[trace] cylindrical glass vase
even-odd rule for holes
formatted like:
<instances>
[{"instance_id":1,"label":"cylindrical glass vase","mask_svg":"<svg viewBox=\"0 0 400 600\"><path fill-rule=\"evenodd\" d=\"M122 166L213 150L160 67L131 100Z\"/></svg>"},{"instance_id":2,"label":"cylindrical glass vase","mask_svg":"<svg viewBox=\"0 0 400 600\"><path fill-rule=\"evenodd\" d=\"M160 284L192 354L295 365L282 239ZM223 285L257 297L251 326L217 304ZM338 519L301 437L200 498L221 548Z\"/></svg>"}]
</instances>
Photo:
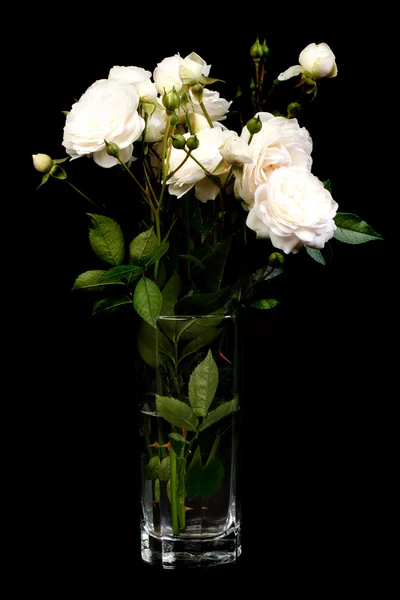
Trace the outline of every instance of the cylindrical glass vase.
<instances>
[{"instance_id":1,"label":"cylindrical glass vase","mask_svg":"<svg viewBox=\"0 0 400 600\"><path fill-rule=\"evenodd\" d=\"M241 350L237 316L215 314L200 316L166 316L158 318L156 329L144 323L139 331L138 342L139 353L144 363L141 373L143 383L140 408L141 498L142 515L141 532L141 552L144 561L167 569L195 566L210 566L235 562L241 553L240 534L239 472L238 448L240 423Z\"/></svg>"}]
</instances>

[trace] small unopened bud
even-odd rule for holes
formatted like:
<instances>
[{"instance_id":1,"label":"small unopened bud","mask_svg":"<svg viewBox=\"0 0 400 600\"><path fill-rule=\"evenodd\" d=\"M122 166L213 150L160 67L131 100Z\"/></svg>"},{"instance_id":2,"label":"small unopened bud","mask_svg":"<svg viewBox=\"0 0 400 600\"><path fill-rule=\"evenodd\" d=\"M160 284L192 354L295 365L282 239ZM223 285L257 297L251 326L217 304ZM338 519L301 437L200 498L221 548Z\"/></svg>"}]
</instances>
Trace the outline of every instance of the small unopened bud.
<instances>
[{"instance_id":1,"label":"small unopened bud","mask_svg":"<svg viewBox=\"0 0 400 600\"><path fill-rule=\"evenodd\" d=\"M273 252L268 258L268 266L276 268L281 267L284 263L284 258L282 254L278 252Z\"/></svg>"},{"instance_id":2,"label":"small unopened bud","mask_svg":"<svg viewBox=\"0 0 400 600\"><path fill-rule=\"evenodd\" d=\"M259 42L259 38L257 37L256 41L253 45L250 50L250 56L254 59L260 59L263 55L263 49L260 43Z\"/></svg>"},{"instance_id":3,"label":"small unopened bud","mask_svg":"<svg viewBox=\"0 0 400 600\"><path fill-rule=\"evenodd\" d=\"M119 156L119 146L115 143L108 143L106 140L105 142L106 146L106 150L107 154L116 158L120 157Z\"/></svg>"},{"instance_id":4,"label":"small unopened bud","mask_svg":"<svg viewBox=\"0 0 400 600\"><path fill-rule=\"evenodd\" d=\"M195 99L199 102L202 102L204 94L204 86L200 83L196 83L195 85L191 86L191 93Z\"/></svg>"},{"instance_id":5,"label":"small unopened bud","mask_svg":"<svg viewBox=\"0 0 400 600\"><path fill-rule=\"evenodd\" d=\"M168 93L164 93L164 94L162 98L162 102L165 107L167 109L167 113L168 115L168 111L174 111L179 107L180 103L180 98L178 93L175 89L174 86Z\"/></svg>"},{"instance_id":6,"label":"small unopened bud","mask_svg":"<svg viewBox=\"0 0 400 600\"><path fill-rule=\"evenodd\" d=\"M250 84L249 88L250 90L254 90L256 87L256 85L253 79L252 78Z\"/></svg>"},{"instance_id":7,"label":"small unopened bud","mask_svg":"<svg viewBox=\"0 0 400 600\"><path fill-rule=\"evenodd\" d=\"M253 135L259 132L262 128L262 123L260 120L259 116L250 119L246 124L247 128L251 135Z\"/></svg>"},{"instance_id":8,"label":"small unopened bud","mask_svg":"<svg viewBox=\"0 0 400 600\"><path fill-rule=\"evenodd\" d=\"M35 154L37 155L32 155L33 164L35 169L39 172L45 174L50 172L50 171L53 166L53 161L50 156L49 156L45 154Z\"/></svg>"},{"instance_id":9,"label":"small unopened bud","mask_svg":"<svg viewBox=\"0 0 400 600\"><path fill-rule=\"evenodd\" d=\"M145 113L149 117L152 115L155 110L155 105L151 103L146 102L142 102L141 106L142 108L143 113Z\"/></svg>"},{"instance_id":10,"label":"small unopened bud","mask_svg":"<svg viewBox=\"0 0 400 600\"><path fill-rule=\"evenodd\" d=\"M263 54L263 58L268 58L270 51L266 43L266 40L264 39L263 43L261 47L262 47Z\"/></svg>"},{"instance_id":11,"label":"small unopened bud","mask_svg":"<svg viewBox=\"0 0 400 600\"><path fill-rule=\"evenodd\" d=\"M175 149L182 149L184 148L186 144L186 140L183 135L175 135L173 136L172 137L172 144Z\"/></svg>"},{"instance_id":12,"label":"small unopened bud","mask_svg":"<svg viewBox=\"0 0 400 600\"><path fill-rule=\"evenodd\" d=\"M188 138L186 143L189 150L196 150L199 146L200 143L196 135L195 135Z\"/></svg>"},{"instance_id":13,"label":"small unopened bud","mask_svg":"<svg viewBox=\"0 0 400 600\"><path fill-rule=\"evenodd\" d=\"M170 126L174 128L179 122L179 119L175 112L174 111L171 115Z\"/></svg>"},{"instance_id":14,"label":"small unopened bud","mask_svg":"<svg viewBox=\"0 0 400 600\"><path fill-rule=\"evenodd\" d=\"M290 118L297 115L300 111L301 110L301 106L300 104L296 102L293 102L289 104L287 108L287 114L288 118Z\"/></svg>"}]
</instances>

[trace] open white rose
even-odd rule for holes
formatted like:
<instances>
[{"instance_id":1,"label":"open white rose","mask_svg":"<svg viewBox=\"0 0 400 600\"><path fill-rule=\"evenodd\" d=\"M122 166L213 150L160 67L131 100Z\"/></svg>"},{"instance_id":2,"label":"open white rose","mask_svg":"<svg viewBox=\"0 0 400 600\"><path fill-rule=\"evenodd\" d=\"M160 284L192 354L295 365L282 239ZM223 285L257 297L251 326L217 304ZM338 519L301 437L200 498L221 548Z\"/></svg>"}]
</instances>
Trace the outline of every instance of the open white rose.
<instances>
[{"instance_id":1,"label":"open white rose","mask_svg":"<svg viewBox=\"0 0 400 600\"><path fill-rule=\"evenodd\" d=\"M306 168L302 167L281 167L273 172L266 183L258 188L255 195L255 204L250 210L246 222L247 226L257 233L258 238L269 238L274 246L286 253L297 253L303 245L319 249L323 248L326 242L331 239L336 228L333 219L339 206L333 199L329 191L325 189L321 181Z\"/></svg>"},{"instance_id":2,"label":"open white rose","mask_svg":"<svg viewBox=\"0 0 400 600\"><path fill-rule=\"evenodd\" d=\"M157 97L157 89L155 85L151 80L151 72L139 67L113 66L109 73L109 79L120 79L132 84L136 88L142 102L153 102Z\"/></svg>"},{"instance_id":3,"label":"open white rose","mask_svg":"<svg viewBox=\"0 0 400 600\"><path fill-rule=\"evenodd\" d=\"M226 115L232 102L220 97L218 92L204 88L203 103L209 115L212 122L219 121L226 119ZM202 115L204 114L199 102L190 94L191 101L188 105L189 112L192 111Z\"/></svg>"},{"instance_id":4,"label":"open white rose","mask_svg":"<svg viewBox=\"0 0 400 600\"><path fill-rule=\"evenodd\" d=\"M169 92L174 88L178 93L183 85L179 75L179 70L183 60L179 54L173 55L175 56L165 58L164 60L157 64L153 74L153 78L158 91L162 95Z\"/></svg>"},{"instance_id":5,"label":"open white rose","mask_svg":"<svg viewBox=\"0 0 400 600\"><path fill-rule=\"evenodd\" d=\"M257 113L262 123L262 129L254 135L249 146L249 153L252 163L244 165L242 176L236 178L234 189L236 197L244 200L249 206L253 206L256 190L262 185L267 182L268 178L275 169L284 166L303 166L310 170L312 165L311 153L312 149L312 140L307 130L299 126L297 119L289 119L282 117L275 117L269 113ZM247 143L251 137L247 127L243 127L241 138Z\"/></svg>"},{"instance_id":6,"label":"open white rose","mask_svg":"<svg viewBox=\"0 0 400 600\"><path fill-rule=\"evenodd\" d=\"M279 80L286 80L303 73L315 80L325 78L331 78L336 76L338 71L335 60L335 56L329 46L325 43L316 44L312 42L299 54L299 65L294 65L282 73L278 77Z\"/></svg>"},{"instance_id":7,"label":"open white rose","mask_svg":"<svg viewBox=\"0 0 400 600\"><path fill-rule=\"evenodd\" d=\"M160 141L163 137L165 130L167 122L167 118L166 111L158 108L156 108L149 119L147 125L145 132L145 142L152 143Z\"/></svg>"},{"instance_id":8,"label":"open white rose","mask_svg":"<svg viewBox=\"0 0 400 600\"><path fill-rule=\"evenodd\" d=\"M168 181L168 186L169 193L179 198L194 187L195 191L195 195L200 201L205 202L209 200L214 200L219 192L219 187L210 180L206 175L204 170L193 160L190 157L180 169ZM199 141L199 147L191 154L212 174L223 159L218 148L224 144L224 131L220 128L207 129L203 129L196 134ZM170 159L170 171L174 171L182 162L186 156L185 151L172 148ZM185 139L189 138L191 133L184 134Z\"/></svg>"},{"instance_id":9,"label":"open white rose","mask_svg":"<svg viewBox=\"0 0 400 600\"><path fill-rule=\"evenodd\" d=\"M197 53L193 52L185 57L182 61L179 68L179 75L182 82L186 85L193 85L199 82L201 82L202 76L208 77L210 71L211 65L207 65L205 61L197 54Z\"/></svg>"},{"instance_id":10,"label":"open white rose","mask_svg":"<svg viewBox=\"0 0 400 600\"><path fill-rule=\"evenodd\" d=\"M224 143L220 149L220 152L223 158L230 164L235 165L239 165L247 163L252 163L252 159L250 157L250 149L248 143L237 135L235 132L230 131L224 132L226 136Z\"/></svg>"},{"instance_id":11,"label":"open white rose","mask_svg":"<svg viewBox=\"0 0 400 600\"><path fill-rule=\"evenodd\" d=\"M64 130L63 145L70 156L76 158L86 155L92 155L96 163L103 167L107 168L118 164L118 159L107 154L105 141L119 145L121 158L124 162L128 162L132 154L133 144L140 136L144 128L144 120L139 116L137 109L139 102L139 96L134 86L119 79L103 79L93 83L73 106L67 115Z\"/></svg>"}]
</instances>

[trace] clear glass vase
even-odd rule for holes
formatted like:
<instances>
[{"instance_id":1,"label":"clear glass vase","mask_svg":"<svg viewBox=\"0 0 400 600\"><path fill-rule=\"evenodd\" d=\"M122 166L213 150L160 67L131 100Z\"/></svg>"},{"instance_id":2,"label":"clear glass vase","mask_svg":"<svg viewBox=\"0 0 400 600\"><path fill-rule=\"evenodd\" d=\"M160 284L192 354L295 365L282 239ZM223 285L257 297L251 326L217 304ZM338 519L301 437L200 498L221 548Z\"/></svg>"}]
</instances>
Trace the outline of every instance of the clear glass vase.
<instances>
[{"instance_id":1,"label":"clear glass vase","mask_svg":"<svg viewBox=\"0 0 400 600\"><path fill-rule=\"evenodd\" d=\"M241 351L237 317L232 315L213 314L201 316L166 316L158 318L156 329L144 324L139 331L138 346L143 363L140 373L142 382L140 410L141 521L141 551L143 561L168 569L195 566L210 566L235 562L241 553L240 534L239 471L238 449L240 422Z\"/></svg>"}]
</instances>

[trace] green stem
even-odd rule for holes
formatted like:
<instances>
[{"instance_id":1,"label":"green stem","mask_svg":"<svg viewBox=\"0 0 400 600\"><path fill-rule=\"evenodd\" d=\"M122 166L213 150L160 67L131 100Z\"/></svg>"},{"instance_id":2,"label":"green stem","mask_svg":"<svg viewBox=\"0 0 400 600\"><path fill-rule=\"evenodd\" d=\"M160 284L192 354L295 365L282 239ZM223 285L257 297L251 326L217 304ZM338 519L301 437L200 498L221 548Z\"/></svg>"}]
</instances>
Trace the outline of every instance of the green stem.
<instances>
[{"instance_id":1,"label":"green stem","mask_svg":"<svg viewBox=\"0 0 400 600\"><path fill-rule=\"evenodd\" d=\"M192 136L194 135L194 131L191 123L189 117L187 109L186 111L186 122L188 126L189 131Z\"/></svg>"},{"instance_id":2,"label":"green stem","mask_svg":"<svg viewBox=\"0 0 400 600\"><path fill-rule=\"evenodd\" d=\"M189 151L185 158L184 159L176 169L168 174L167 179L169 179L183 166L190 156L191 154L191 150L189 150Z\"/></svg>"},{"instance_id":3,"label":"green stem","mask_svg":"<svg viewBox=\"0 0 400 600\"><path fill-rule=\"evenodd\" d=\"M175 217L167 233L164 238L163 237L162 243L166 243L168 239L173 227L178 219L178 217Z\"/></svg>"},{"instance_id":4,"label":"green stem","mask_svg":"<svg viewBox=\"0 0 400 600\"><path fill-rule=\"evenodd\" d=\"M180 527L182 530L185 526L185 481L184 483L185 475L185 470L186 462L184 459L180 459L180 475L179 492L179 496L178 515Z\"/></svg>"},{"instance_id":5,"label":"green stem","mask_svg":"<svg viewBox=\"0 0 400 600\"><path fill-rule=\"evenodd\" d=\"M146 190L140 183L120 157L118 157L118 160L122 166L128 173L135 182L139 187L147 200L151 203L151 200Z\"/></svg>"},{"instance_id":6,"label":"green stem","mask_svg":"<svg viewBox=\"0 0 400 600\"><path fill-rule=\"evenodd\" d=\"M161 246L161 235L160 220L160 216L159 209L158 209L153 213L155 214L156 226L156 234L159 246L160 244ZM154 278L156 279L158 274L159 264L159 259L155 262L154 273Z\"/></svg>"},{"instance_id":7,"label":"green stem","mask_svg":"<svg viewBox=\"0 0 400 600\"><path fill-rule=\"evenodd\" d=\"M171 478L170 476L171 484L171 507L172 529L173 535L177 535L179 531L178 518L178 509L177 486L177 459L176 454L172 447L170 449L170 462Z\"/></svg>"},{"instance_id":8,"label":"green stem","mask_svg":"<svg viewBox=\"0 0 400 600\"><path fill-rule=\"evenodd\" d=\"M93 205L98 209L103 212L104 212L104 209L99 206L87 196L82 192L67 179L64 179L65 182L68 183L69 186L86 200Z\"/></svg>"},{"instance_id":9,"label":"green stem","mask_svg":"<svg viewBox=\"0 0 400 600\"><path fill-rule=\"evenodd\" d=\"M202 165L193 155L190 155L190 158L196 162L202 169L210 180L219 187L221 187L220 184L219 180ZM183 149L188 155L190 151L187 151L185 148Z\"/></svg>"},{"instance_id":10,"label":"green stem","mask_svg":"<svg viewBox=\"0 0 400 600\"><path fill-rule=\"evenodd\" d=\"M214 126L206 108L202 100L199 104L210 127L210 128L214 128Z\"/></svg>"},{"instance_id":11,"label":"green stem","mask_svg":"<svg viewBox=\"0 0 400 600\"><path fill-rule=\"evenodd\" d=\"M170 131L170 127L171 115L168 115L167 120L166 128L164 134L163 140L162 155L161 157L162 161L162 187L159 199L157 203L157 209L154 211L156 220L156 232L159 246L161 244L160 216L159 215L164 197L165 192L167 183L167 178L166 174L167 170L167 162L166 156L167 152L167 143ZM156 278L158 273L159 263L158 259L155 264L154 271L154 277Z\"/></svg>"}]
</instances>

